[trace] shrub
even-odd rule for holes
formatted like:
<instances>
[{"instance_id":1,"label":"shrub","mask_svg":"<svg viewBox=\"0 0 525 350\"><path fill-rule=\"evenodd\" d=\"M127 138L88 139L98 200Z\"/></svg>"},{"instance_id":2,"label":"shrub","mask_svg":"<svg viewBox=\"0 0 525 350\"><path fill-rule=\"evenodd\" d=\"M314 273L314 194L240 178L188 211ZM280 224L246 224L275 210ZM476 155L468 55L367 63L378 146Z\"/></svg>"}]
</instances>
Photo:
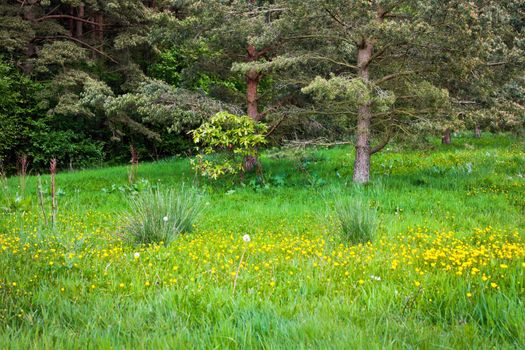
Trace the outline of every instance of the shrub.
<instances>
[{"instance_id":1,"label":"shrub","mask_svg":"<svg viewBox=\"0 0 525 350\"><path fill-rule=\"evenodd\" d=\"M201 152L192 163L193 167L203 175L215 179L221 176L229 174L236 174L245 170L245 159L257 159L257 147L266 143L265 135L267 129L264 124L256 122L247 116L238 116L225 112L221 112L213 116L210 120L191 132L193 139L196 144L200 145L199 150Z\"/></svg>"},{"instance_id":2,"label":"shrub","mask_svg":"<svg viewBox=\"0 0 525 350\"><path fill-rule=\"evenodd\" d=\"M128 238L136 243L143 244L162 242L167 245L175 239L182 233L191 232L193 224L203 208L201 195L194 190L182 187L179 192L172 190L148 190L143 192L131 199L130 207L130 211L126 214L125 219Z\"/></svg>"},{"instance_id":3,"label":"shrub","mask_svg":"<svg viewBox=\"0 0 525 350\"><path fill-rule=\"evenodd\" d=\"M56 158L59 162L58 166L62 168L66 166L83 168L95 165L100 164L104 158L103 143L93 140L89 136L70 130L63 131L61 130L53 130L47 126L41 126L41 129L33 131L31 134L33 145L28 149L28 154L32 160L34 167L38 169L46 169L50 158Z\"/></svg>"},{"instance_id":4,"label":"shrub","mask_svg":"<svg viewBox=\"0 0 525 350\"><path fill-rule=\"evenodd\" d=\"M369 207L368 201L358 197L347 196L349 197L340 197L336 198L334 208L339 227L344 238L353 243L363 243L374 240L376 233L378 224L377 215L377 209Z\"/></svg>"}]
</instances>

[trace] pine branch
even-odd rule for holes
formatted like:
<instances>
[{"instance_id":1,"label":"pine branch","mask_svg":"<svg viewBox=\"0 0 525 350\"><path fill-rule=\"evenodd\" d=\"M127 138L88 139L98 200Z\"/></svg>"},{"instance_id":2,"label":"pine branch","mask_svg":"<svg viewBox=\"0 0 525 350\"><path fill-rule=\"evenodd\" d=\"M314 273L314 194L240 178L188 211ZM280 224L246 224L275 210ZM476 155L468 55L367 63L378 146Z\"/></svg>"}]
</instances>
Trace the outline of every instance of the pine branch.
<instances>
[{"instance_id":1,"label":"pine branch","mask_svg":"<svg viewBox=\"0 0 525 350\"><path fill-rule=\"evenodd\" d=\"M323 39L327 40L329 39L338 41L342 41L354 45L355 43L354 41L341 36L335 35L325 35L310 34L306 35L298 35L284 38L284 40L303 39Z\"/></svg>"},{"instance_id":2,"label":"pine branch","mask_svg":"<svg viewBox=\"0 0 525 350\"><path fill-rule=\"evenodd\" d=\"M355 65L352 65L345 62L337 61L331 58L322 56L306 56L304 57L308 59L319 60L324 60L333 63L333 64L357 70L359 68Z\"/></svg>"},{"instance_id":3,"label":"pine branch","mask_svg":"<svg viewBox=\"0 0 525 350\"><path fill-rule=\"evenodd\" d=\"M349 29L349 26L340 19L337 15L332 12L327 8L324 8L324 9L329 15L332 19L340 25L346 30Z\"/></svg>"},{"instance_id":4,"label":"pine branch","mask_svg":"<svg viewBox=\"0 0 525 350\"><path fill-rule=\"evenodd\" d=\"M116 64L120 63L119 62L107 54L100 50L90 45L83 41L68 35L57 35L55 36L50 36L38 37L38 39L67 39L75 42L95 52L108 59L112 62Z\"/></svg>"},{"instance_id":5,"label":"pine branch","mask_svg":"<svg viewBox=\"0 0 525 350\"><path fill-rule=\"evenodd\" d=\"M279 127L286 117L286 115L283 115L270 129L267 133L266 132L265 138L269 137L275 130Z\"/></svg>"},{"instance_id":6,"label":"pine branch","mask_svg":"<svg viewBox=\"0 0 525 350\"><path fill-rule=\"evenodd\" d=\"M381 142L377 145L371 149L370 148L369 154L372 155L382 150L389 142L392 136L390 129L387 129L387 132L385 136Z\"/></svg>"},{"instance_id":7,"label":"pine branch","mask_svg":"<svg viewBox=\"0 0 525 350\"><path fill-rule=\"evenodd\" d=\"M316 146L329 147L337 146L342 145L346 145L353 144L353 142L349 141L345 141L327 142L322 140L324 139L316 139L312 140L302 140L304 141L296 140L292 140L288 142L289 146L296 147Z\"/></svg>"},{"instance_id":8,"label":"pine branch","mask_svg":"<svg viewBox=\"0 0 525 350\"><path fill-rule=\"evenodd\" d=\"M486 66L490 67L506 65L509 62L503 61L499 61L501 62L494 62L486 63Z\"/></svg>"},{"instance_id":9,"label":"pine branch","mask_svg":"<svg viewBox=\"0 0 525 350\"><path fill-rule=\"evenodd\" d=\"M400 72L387 75L380 79L374 82L375 85L379 85L387 81L398 78L399 77L413 74L417 72L418 71L406 71L404 72Z\"/></svg>"},{"instance_id":10,"label":"pine branch","mask_svg":"<svg viewBox=\"0 0 525 350\"><path fill-rule=\"evenodd\" d=\"M48 15L35 19L35 22L40 22L45 20L54 19L73 19L73 20L82 22L88 24L99 26L107 26L106 24L102 24L92 21L84 19L80 17L70 15L62 14L60 15Z\"/></svg>"}]
</instances>

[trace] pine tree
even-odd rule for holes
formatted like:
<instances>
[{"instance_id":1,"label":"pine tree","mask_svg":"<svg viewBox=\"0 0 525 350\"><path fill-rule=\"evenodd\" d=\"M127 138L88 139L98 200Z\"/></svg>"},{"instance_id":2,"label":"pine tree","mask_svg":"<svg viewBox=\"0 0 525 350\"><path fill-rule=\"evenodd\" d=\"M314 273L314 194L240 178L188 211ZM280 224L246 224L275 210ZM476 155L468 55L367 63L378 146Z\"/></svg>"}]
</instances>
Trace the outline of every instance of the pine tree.
<instances>
[{"instance_id":1,"label":"pine tree","mask_svg":"<svg viewBox=\"0 0 525 350\"><path fill-rule=\"evenodd\" d=\"M356 155L354 166L354 182L365 183L370 180L370 163L371 155L382 149L393 135L400 132L417 133L430 129L450 129L459 122L460 112L451 102L462 99L461 79L472 79L471 72L481 66L487 66L489 58L482 54L484 50L493 38L488 37L483 20L493 24L494 19L484 13L496 5L490 2L478 4L456 0L448 1L417 0L407 1L389 1L341 0L315 1L288 1L281 4L286 7L286 21L294 23L294 31L284 38L288 46L287 54L274 58L272 62L285 62L303 67L290 72L300 71L297 83L303 85L303 92L312 96L317 112L329 115L345 115L354 122ZM379 141L372 148L372 140L379 136Z\"/></svg>"}]
</instances>

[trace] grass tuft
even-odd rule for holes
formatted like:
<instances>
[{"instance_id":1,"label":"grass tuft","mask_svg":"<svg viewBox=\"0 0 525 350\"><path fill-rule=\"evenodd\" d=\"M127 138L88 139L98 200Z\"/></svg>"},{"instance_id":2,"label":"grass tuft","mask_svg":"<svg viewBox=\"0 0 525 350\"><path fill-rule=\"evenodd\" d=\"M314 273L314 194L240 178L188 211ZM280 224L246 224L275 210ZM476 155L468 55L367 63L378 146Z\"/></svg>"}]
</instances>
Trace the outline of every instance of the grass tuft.
<instances>
[{"instance_id":1,"label":"grass tuft","mask_svg":"<svg viewBox=\"0 0 525 350\"><path fill-rule=\"evenodd\" d=\"M340 195L336 197L334 204L335 215L342 235L344 239L352 243L362 243L371 242L375 239L378 226L378 214L376 208L371 208L367 199L359 195L357 196L342 196Z\"/></svg>"},{"instance_id":2,"label":"grass tuft","mask_svg":"<svg viewBox=\"0 0 525 350\"><path fill-rule=\"evenodd\" d=\"M132 199L130 205L130 210L125 214L126 230L129 239L134 242L139 244L160 243L169 244L181 234L192 231L193 225L203 208L201 195L194 190L183 187L178 192L172 189L164 190L147 190Z\"/></svg>"}]
</instances>

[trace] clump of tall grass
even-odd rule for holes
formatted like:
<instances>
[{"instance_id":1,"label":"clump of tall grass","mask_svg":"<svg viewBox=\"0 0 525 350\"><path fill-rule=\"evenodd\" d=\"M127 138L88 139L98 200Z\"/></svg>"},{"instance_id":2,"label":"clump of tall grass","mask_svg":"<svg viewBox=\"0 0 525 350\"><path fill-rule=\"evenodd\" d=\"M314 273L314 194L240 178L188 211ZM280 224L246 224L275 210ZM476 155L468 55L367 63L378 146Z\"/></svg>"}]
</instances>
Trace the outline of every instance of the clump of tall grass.
<instances>
[{"instance_id":1,"label":"clump of tall grass","mask_svg":"<svg viewBox=\"0 0 525 350\"><path fill-rule=\"evenodd\" d=\"M374 241L378 227L378 215L377 208L370 206L370 202L369 197L375 197L379 196L382 190L382 184L370 188L365 192L361 186L355 187L353 193L339 194L335 195L333 207L336 221L341 234L344 239L352 243L365 243L369 241Z\"/></svg>"},{"instance_id":2,"label":"clump of tall grass","mask_svg":"<svg viewBox=\"0 0 525 350\"><path fill-rule=\"evenodd\" d=\"M138 244L159 243L169 244L181 234L191 232L193 225L203 208L202 196L194 189L182 187L180 190L176 191L172 189L163 190L157 189L155 190L151 189L141 192L138 196L131 198L130 209L125 215L124 220L126 224L126 237L130 240Z\"/></svg>"},{"instance_id":3,"label":"clump of tall grass","mask_svg":"<svg viewBox=\"0 0 525 350\"><path fill-rule=\"evenodd\" d=\"M377 209L369 207L368 201L355 197L351 197L345 198L341 197L336 199L334 207L337 221L342 234L344 238L353 243L363 243L375 240L378 224L377 213Z\"/></svg>"}]
</instances>

